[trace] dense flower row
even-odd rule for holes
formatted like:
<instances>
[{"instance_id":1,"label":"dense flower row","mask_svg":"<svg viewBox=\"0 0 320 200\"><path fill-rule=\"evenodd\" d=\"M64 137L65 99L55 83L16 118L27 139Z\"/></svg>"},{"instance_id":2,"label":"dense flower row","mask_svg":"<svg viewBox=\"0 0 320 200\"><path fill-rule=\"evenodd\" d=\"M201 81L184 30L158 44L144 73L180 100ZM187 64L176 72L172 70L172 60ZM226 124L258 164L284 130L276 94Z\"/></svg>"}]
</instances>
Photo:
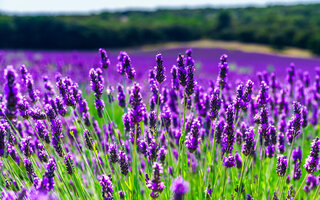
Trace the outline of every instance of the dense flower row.
<instances>
[{"instance_id":1,"label":"dense flower row","mask_svg":"<svg viewBox=\"0 0 320 200\"><path fill-rule=\"evenodd\" d=\"M30 73L25 65L19 67L20 74L11 64L5 68L3 93L0 99L0 168L3 174L0 178L1 192L1 199L93 199L173 199L177 200L192 199L196 196L200 199L271 199L285 199L307 198L312 195L313 199L317 198L320 185L316 172L319 166L320 139L316 135L318 121L318 110L320 103L320 70L316 73L315 82L311 81L308 72L299 77L293 64L288 68L286 80L277 79L275 73L265 71L257 74L257 81L247 80L245 82L229 79L228 55L222 55L217 65L218 77L212 78L208 88L202 88L195 77L197 72L191 49L177 56L177 63L172 66L170 79L166 73L167 67L162 54L157 54L154 62L155 66L149 70L148 86L144 86L144 90L150 89L150 94L145 96L140 83L135 81L136 71L127 52L120 52L117 64L112 64L105 49L99 49L100 63L99 67L88 70L90 85L92 94L86 92L83 87L69 77L59 73L43 77L43 89L37 88ZM108 71L115 65L123 83L108 82Z\"/></svg>"}]
</instances>

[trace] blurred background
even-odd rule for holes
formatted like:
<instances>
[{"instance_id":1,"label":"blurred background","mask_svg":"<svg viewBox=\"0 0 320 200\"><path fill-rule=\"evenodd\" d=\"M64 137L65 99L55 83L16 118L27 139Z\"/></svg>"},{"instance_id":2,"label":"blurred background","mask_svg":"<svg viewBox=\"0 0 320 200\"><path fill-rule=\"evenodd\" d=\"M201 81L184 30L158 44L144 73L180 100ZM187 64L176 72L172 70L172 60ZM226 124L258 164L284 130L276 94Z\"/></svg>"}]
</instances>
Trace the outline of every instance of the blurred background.
<instances>
[{"instance_id":1,"label":"blurred background","mask_svg":"<svg viewBox=\"0 0 320 200\"><path fill-rule=\"evenodd\" d=\"M109 49L135 47L146 45L164 44L168 42L184 42L193 41L193 43L184 45L188 46L238 48L244 49L249 47L237 47L238 43L221 43L208 41L235 41L243 43L263 44L273 49L282 50L291 47L307 50L298 52L298 54L305 54L320 55L320 5L320 1L268 0L227 0L221 1L199 0L165 0L159 1L135 0L121 0L117 1L105 0L86 1L66 0L45 1L41 0L0 0L0 49L18 49L85 50L95 50L100 47ZM174 43L169 43L168 46L181 45Z\"/></svg>"}]
</instances>

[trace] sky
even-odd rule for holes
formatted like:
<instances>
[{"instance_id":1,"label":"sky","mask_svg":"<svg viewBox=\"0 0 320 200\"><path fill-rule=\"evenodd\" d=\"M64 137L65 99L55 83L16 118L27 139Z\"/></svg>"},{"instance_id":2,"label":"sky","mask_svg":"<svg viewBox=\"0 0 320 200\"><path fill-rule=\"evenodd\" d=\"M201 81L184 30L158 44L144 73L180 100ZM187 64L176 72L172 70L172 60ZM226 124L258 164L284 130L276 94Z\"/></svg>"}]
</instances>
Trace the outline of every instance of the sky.
<instances>
[{"instance_id":1,"label":"sky","mask_svg":"<svg viewBox=\"0 0 320 200\"><path fill-rule=\"evenodd\" d=\"M287 4L320 2L320 0L222 0L153 0L0 0L0 9L2 12L13 13L79 13L98 12L104 10L109 10L113 11L117 10L136 9L141 9L150 10L158 8L179 8L206 7L234 7L252 5L259 6L263 6L273 4Z\"/></svg>"}]
</instances>

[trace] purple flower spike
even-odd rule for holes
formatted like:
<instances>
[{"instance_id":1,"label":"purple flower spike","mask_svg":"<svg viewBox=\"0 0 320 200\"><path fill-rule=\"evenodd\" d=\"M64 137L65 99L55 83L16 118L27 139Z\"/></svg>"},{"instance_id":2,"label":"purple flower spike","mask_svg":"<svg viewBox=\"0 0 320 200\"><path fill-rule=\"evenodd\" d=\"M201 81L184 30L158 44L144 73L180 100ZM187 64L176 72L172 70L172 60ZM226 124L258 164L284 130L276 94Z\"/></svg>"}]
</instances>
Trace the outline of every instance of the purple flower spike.
<instances>
[{"instance_id":1,"label":"purple flower spike","mask_svg":"<svg viewBox=\"0 0 320 200\"><path fill-rule=\"evenodd\" d=\"M152 189L151 195L150 193L151 198L155 199L156 198L160 195L158 194L161 193L165 187L164 182L161 182L161 177L159 176L163 173L163 169L161 163L154 162L153 166L153 178L151 180L147 180L147 186L151 191Z\"/></svg>"},{"instance_id":2,"label":"purple flower spike","mask_svg":"<svg viewBox=\"0 0 320 200\"><path fill-rule=\"evenodd\" d=\"M223 161L223 165L227 168L231 168L235 166L236 166L236 162L235 157L230 154L229 156L224 157Z\"/></svg>"},{"instance_id":3,"label":"purple flower spike","mask_svg":"<svg viewBox=\"0 0 320 200\"><path fill-rule=\"evenodd\" d=\"M101 59L100 64L102 68L107 69L110 65L110 60L105 50L105 49L100 48L99 51Z\"/></svg>"},{"instance_id":4,"label":"purple flower spike","mask_svg":"<svg viewBox=\"0 0 320 200\"><path fill-rule=\"evenodd\" d=\"M181 86L185 87L187 84L187 72L186 68L184 64L184 59L183 55L179 55L177 59L178 72L178 76L180 83Z\"/></svg>"},{"instance_id":5,"label":"purple flower spike","mask_svg":"<svg viewBox=\"0 0 320 200\"><path fill-rule=\"evenodd\" d=\"M219 85L221 90L223 90L225 87L226 83L226 79L229 68L227 61L228 57L226 54L225 54L220 57L220 62L218 66L220 70L219 73L219 75L217 81Z\"/></svg>"},{"instance_id":6,"label":"purple flower spike","mask_svg":"<svg viewBox=\"0 0 320 200\"><path fill-rule=\"evenodd\" d=\"M127 54L123 56L123 68L127 76L127 78L131 80L134 79L136 73L134 68L131 65L131 60L129 56L127 55L129 54Z\"/></svg>"},{"instance_id":7,"label":"purple flower spike","mask_svg":"<svg viewBox=\"0 0 320 200\"><path fill-rule=\"evenodd\" d=\"M310 153L307 159L306 160L304 167L305 167L307 172L310 174L311 174L316 171L319 163L319 157L320 141L319 137L316 137L311 144L311 148Z\"/></svg>"},{"instance_id":8,"label":"purple flower spike","mask_svg":"<svg viewBox=\"0 0 320 200\"><path fill-rule=\"evenodd\" d=\"M276 169L278 176L283 177L286 173L288 163L286 162L288 162L286 156L282 155L278 155L277 160L277 167Z\"/></svg>"},{"instance_id":9,"label":"purple flower spike","mask_svg":"<svg viewBox=\"0 0 320 200\"><path fill-rule=\"evenodd\" d=\"M5 113L6 117L10 120L11 120L17 117L16 116L17 105L20 99L20 86L17 82L17 76L16 72L10 64L9 66L7 66L4 72L4 79L6 80L4 86L4 99L6 100L6 104Z\"/></svg>"},{"instance_id":10,"label":"purple flower spike","mask_svg":"<svg viewBox=\"0 0 320 200\"><path fill-rule=\"evenodd\" d=\"M179 85L180 87L179 82L178 73L178 69L174 64L171 70L172 78L172 89L177 90L179 90Z\"/></svg>"},{"instance_id":11,"label":"purple flower spike","mask_svg":"<svg viewBox=\"0 0 320 200\"><path fill-rule=\"evenodd\" d=\"M260 89L257 101L259 107L265 107L269 101L269 96L268 91L269 87L267 85L263 80L260 85L261 88Z\"/></svg>"},{"instance_id":12,"label":"purple flower spike","mask_svg":"<svg viewBox=\"0 0 320 200\"><path fill-rule=\"evenodd\" d=\"M186 139L185 144L188 149L190 153L192 153L197 149L199 145L201 140L200 135L200 124L199 120L194 120L193 124L192 122L192 127Z\"/></svg>"},{"instance_id":13,"label":"purple flower spike","mask_svg":"<svg viewBox=\"0 0 320 200\"><path fill-rule=\"evenodd\" d=\"M184 195L189 191L189 183L186 181L180 176L174 180L170 188L173 193L174 193L174 198L172 199L177 200L183 200Z\"/></svg>"},{"instance_id":14,"label":"purple flower spike","mask_svg":"<svg viewBox=\"0 0 320 200\"><path fill-rule=\"evenodd\" d=\"M157 65L155 67L155 77L158 83L161 84L164 80L165 82L166 77L164 73L165 73L165 67L163 65L162 55L161 54L157 54L156 57L156 61Z\"/></svg>"},{"instance_id":15,"label":"purple flower spike","mask_svg":"<svg viewBox=\"0 0 320 200\"><path fill-rule=\"evenodd\" d=\"M112 181L109 176L103 175L100 180L99 183L101 185L102 189L102 195L103 199L108 200L112 200L113 198L113 186Z\"/></svg>"},{"instance_id":16,"label":"purple flower spike","mask_svg":"<svg viewBox=\"0 0 320 200\"><path fill-rule=\"evenodd\" d=\"M127 107L126 106L126 99L125 94L123 88L123 86L119 84L118 87L118 96L119 106L123 108Z\"/></svg>"},{"instance_id":17,"label":"purple flower spike","mask_svg":"<svg viewBox=\"0 0 320 200\"><path fill-rule=\"evenodd\" d=\"M219 88L215 89L213 94L211 95L210 102L210 114L209 116L211 121L212 121L218 117L216 116L218 116L221 105L221 100L219 96L220 92Z\"/></svg>"}]
</instances>

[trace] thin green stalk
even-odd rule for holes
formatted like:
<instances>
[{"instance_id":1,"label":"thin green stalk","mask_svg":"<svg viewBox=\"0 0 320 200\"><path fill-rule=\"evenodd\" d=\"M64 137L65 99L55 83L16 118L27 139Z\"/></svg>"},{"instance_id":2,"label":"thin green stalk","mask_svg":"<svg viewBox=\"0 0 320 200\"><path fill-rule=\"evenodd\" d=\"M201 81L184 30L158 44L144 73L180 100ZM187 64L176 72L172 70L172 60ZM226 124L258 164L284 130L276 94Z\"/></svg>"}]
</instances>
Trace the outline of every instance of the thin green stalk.
<instances>
[{"instance_id":1,"label":"thin green stalk","mask_svg":"<svg viewBox=\"0 0 320 200\"><path fill-rule=\"evenodd\" d=\"M315 200L317 199L317 196L319 192L320 187L320 183L317 187L315 194L313 198Z\"/></svg>"},{"instance_id":2,"label":"thin green stalk","mask_svg":"<svg viewBox=\"0 0 320 200\"><path fill-rule=\"evenodd\" d=\"M248 161L248 156L247 156L242 167L241 175L240 176L240 180L238 186L238 193L237 194L238 198L236 199L239 199L240 193L241 195L242 187L242 181L246 166L246 165Z\"/></svg>"},{"instance_id":3,"label":"thin green stalk","mask_svg":"<svg viewBox=\"0 0 320 200\"><path fill-rule=\"evenodd\" d=\"M303 185L305 182L308 176L308 175L307 173L299 188L298 191L297 191L295 196L293 200L295 200L303 186ZM318 185L318 187L319 187L319 186Z\"/></svg>"},{"instance_id":4,"label":"thin green stalk","mask_svg":"<svg viewBox=\"0 0 320 200\"><path fill-rule=\"evenodd\" d=\"M258 197L260 194L260 184L261 174L262 168L261 170L262 166L262 160L264 157L264 144L262 139L262 146L261 144L262 149L261 147L260 158L260 164L259 169L260 167L259 171L258 182L258 189L257 187L258 191Z\"/></svg>"},{"instance_id":5,"label":"thin green stalk","mask_svg":"<svg viewBox=\"0 0 320 200\"><path fill-rule=\"evenodd\" d=\"M223 199L224 199L224 195L226 184L226 177L227 179L226 175L227 177L227 172L228 168L226 166L224 170L223 184L222 198Z\"/></svg>"}]
</instances>

